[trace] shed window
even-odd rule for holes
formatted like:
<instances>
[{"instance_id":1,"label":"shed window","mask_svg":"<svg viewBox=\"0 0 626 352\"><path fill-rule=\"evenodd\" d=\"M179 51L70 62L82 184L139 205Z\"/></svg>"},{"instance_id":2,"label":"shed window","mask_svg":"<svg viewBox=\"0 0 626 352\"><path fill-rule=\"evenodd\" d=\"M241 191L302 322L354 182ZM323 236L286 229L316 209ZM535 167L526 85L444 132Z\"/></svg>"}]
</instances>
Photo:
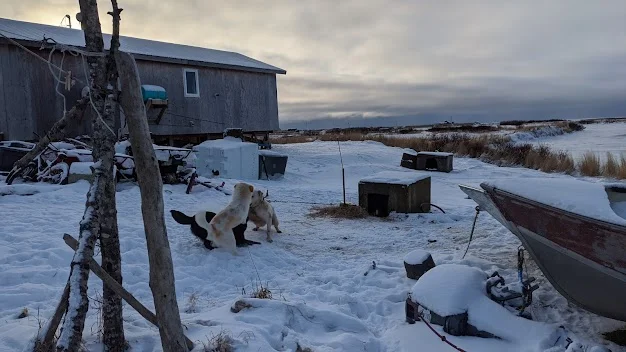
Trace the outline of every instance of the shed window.
<instances>
[{"instance_id":1,"label":"shed window","mask_svg":"<svg viewBox=\"0 0 626 352\"><path fill-rule=\"evenodd\" d=\"M184 79L185 97L198 97L200 96L199 92L199 88L198 71L194 69L184 69Z\"/></svg>"}]
</instances>

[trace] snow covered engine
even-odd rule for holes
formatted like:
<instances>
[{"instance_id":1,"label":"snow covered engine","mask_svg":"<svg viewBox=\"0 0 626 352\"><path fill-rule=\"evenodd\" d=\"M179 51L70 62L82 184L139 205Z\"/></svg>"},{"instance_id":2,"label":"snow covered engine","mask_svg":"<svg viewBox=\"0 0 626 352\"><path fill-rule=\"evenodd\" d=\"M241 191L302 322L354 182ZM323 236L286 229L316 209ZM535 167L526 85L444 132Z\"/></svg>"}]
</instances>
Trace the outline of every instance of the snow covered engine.
<instances>
[{"instance_id":1,"label":"snow covered engine","mask_svg":"<svg viewBox=\"0 0 626 352\"><path fill-rule=\"evenodd\" d=\"M487 338L492 338L497 336L479 329L468 322L468 312L444 316L440 315L417 302L416 303L409 293L405 306L406 320L409 324L413 324L417 321L423 320L443 327L444 332L454 336L473 336ZM532 302L532 292L538 289L538 285L529 286L536 278L530 278L520 283L505 284L504 279L500 276L498 272L494 272L489 278L486 283L486 292L488 297L493 301L505 307L510 311L518 311L519 315L530 319L529 315L525 314L525 310Z\"/></svg>"},{"instance_id":2,"label":"snow covered engine","mask_svg":"<svg viewBox=\"0 0 626 352\"><path fill-rule=\"evenodd\" d=\"M532 294L539 286L531 286L533 278L507 285L502 277L496 271L490 276L476 268L472 268L464 265L445 264L433 268L419 278L405 302L405 309L406 321L410 324L420 321L441 326L444 332L454 336L473 336L487 338L500 337L492 331L483 330L480 326L489 326L489 324L480 324L485 308L495 305L505 307L507 312L520 316L532 301Z\"/></svg>"},{"instance_id":3,"label":"snow covered engine","mask_svg":"<svg viewBox=\"0 0 626 352\"><path fill-rule=\"evenodd\" d=\"M413 324L417 321L423 320L429 323L441 326L443 327L443 331L453 336L473 336L487 338L497 337L489 332L479 330L479 329L468 322L468 312L446 316L442 316L434 312L414 301L409 294L405 304L406 320L409 324Z\"/></svg>"}]
</instances>

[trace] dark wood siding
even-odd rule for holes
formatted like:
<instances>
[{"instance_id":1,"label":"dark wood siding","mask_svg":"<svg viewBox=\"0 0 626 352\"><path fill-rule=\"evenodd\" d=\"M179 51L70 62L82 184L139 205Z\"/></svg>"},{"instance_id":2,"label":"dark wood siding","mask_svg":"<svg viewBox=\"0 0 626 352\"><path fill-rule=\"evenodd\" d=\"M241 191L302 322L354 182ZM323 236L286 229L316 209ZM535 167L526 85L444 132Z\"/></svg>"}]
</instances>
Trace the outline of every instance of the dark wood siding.
<instances>
[{"instance_id":1,"label":"dark wood siding","mask_svg":"<svg viewBox=\"0 0 626 352\"><path fill-rule=\"evenodd\" d=\"M151 124L150 129L156 135L172 135L218 133L227 128L238 127L248 131L270 131L279 129L276 84L276 74L239 71L138 60L137 64L142 84L160 85L168 92L169 106L159 125ZM42 135L62 116L63 106L62 99L54 92L55 81L45 63L13 45L0 44L0 120L0 132L4 132L6 139L35 140L35 133ZM60 86L60 90L65 96L68 110L78 100L85 81L81 59L66 54L63 67L79 79L68 93ZM197 69L199 75L200 97L185 97L183 74L185 68ZM84 123L75 130L75 134L88 133L91 129L91 114L85 116ZM47 59L49 52L33 49L43 58ZM58 65L61 59L61 53L54 53L54 62ZM157 114L152 109L148 114Z\"/></svg>"}]
</instances>

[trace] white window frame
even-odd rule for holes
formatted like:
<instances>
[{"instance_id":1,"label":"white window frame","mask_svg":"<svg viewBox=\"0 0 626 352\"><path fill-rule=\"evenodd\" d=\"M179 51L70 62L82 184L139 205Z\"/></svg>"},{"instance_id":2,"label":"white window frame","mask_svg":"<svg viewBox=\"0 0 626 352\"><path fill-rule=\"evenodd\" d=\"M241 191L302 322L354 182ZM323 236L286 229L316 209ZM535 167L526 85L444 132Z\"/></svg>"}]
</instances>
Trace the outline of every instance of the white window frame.
<instances>
[{"instance_id":1,"label":"white window frame","mask_svg":"<svg viewBox=\"0 0 626 352\"><path fill-rule=\"evenodd\" d=\"M199 74L197 69L192 69L187 68L183 69L184 92L184 96L187 97L192 97L196 98L200 97L199 82ZM191 72L195 74L196 82L196 94L192 94L187 92L187 72Z\"/></svg>"}]
</instances>

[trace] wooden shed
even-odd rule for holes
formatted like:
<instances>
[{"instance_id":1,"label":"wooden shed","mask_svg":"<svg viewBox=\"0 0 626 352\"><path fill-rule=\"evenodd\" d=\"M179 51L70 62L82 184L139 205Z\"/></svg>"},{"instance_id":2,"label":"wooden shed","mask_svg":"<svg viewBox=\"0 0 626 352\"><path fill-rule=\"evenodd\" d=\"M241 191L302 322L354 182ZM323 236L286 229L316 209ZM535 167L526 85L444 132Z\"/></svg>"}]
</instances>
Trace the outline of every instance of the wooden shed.
<instances>
[{"instance_id":1,"label":"wooden shed","mask_svg":"<svg viewBox=\"0 0 626 352\"><path fill-rule=\"evenodd\" d=\"M155 105L146 100L150 129L156 141L181 144L192 141L197 143L221 134L226 128L242 128L244 132L265 135L274 130L279 130L276 74L286 74L285 70L237 53L121 36L119 49L131 53L136 59L142 85L165 89L166 99L155 100ZM0 88L3 92L0 96L0 130L5 139L22 140L38 139L35 135L44 135L62 115L64 97L67 110L79 99L87 83L82 57L61 52L65 48L84 48L84 33L80 30L5 19L0 19ZM59 90L63 97L55 92L56 82L50 70L62 78L57 69L47 63L50 57L53 65L71 72L75 84L67 91L60 85ZM90 133L92 119L86 118L84 123L75 134ZM122 113L115 127L119 134L124 134L124 119ZM110 35L104 34L105 49L110 45ZM16 44L24 46L30 53Z\"/></svg>"}]
</instances>

